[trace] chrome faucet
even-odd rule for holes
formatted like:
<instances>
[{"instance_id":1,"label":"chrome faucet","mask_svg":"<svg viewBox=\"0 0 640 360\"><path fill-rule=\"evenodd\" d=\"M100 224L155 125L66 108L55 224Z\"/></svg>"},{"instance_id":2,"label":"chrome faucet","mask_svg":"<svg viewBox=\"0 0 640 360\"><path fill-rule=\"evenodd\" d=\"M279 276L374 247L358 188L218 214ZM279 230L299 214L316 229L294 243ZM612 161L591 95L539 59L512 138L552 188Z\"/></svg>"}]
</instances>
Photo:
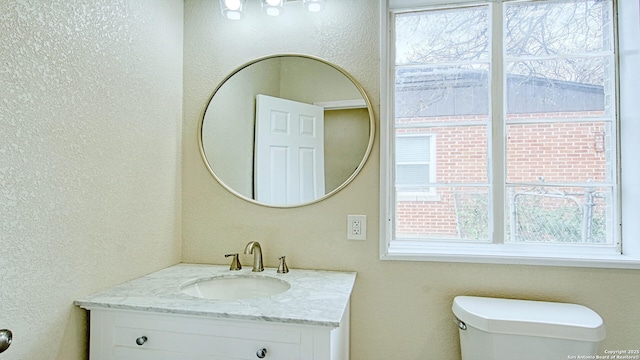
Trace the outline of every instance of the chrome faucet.
<instances>
[{"instance_id":1,"label":"chrome faucet","mask_svg":"<svg viewBox=\"0 0 640 360\"><path fill-rule=\"evenodd\" d=\"M252 272L261 272L264 270L263 263L262 252L260 244L256 241L251 241L245 246L244 254L253 254L254 256L253 267Z\"/></svg>"},{"instance_id":2,"label":"chrome faucet","mask_svg":"<svg viewBox=\"0 0 640 360\"><path fill-rule=\"evenodd\" d=\"M232 257L232 261L230 265L230 270L235 271L243 269L239 259L239 254L237 253L233 253L231 254L226 254L225 257Z\"/></svg>"}]
</instances>

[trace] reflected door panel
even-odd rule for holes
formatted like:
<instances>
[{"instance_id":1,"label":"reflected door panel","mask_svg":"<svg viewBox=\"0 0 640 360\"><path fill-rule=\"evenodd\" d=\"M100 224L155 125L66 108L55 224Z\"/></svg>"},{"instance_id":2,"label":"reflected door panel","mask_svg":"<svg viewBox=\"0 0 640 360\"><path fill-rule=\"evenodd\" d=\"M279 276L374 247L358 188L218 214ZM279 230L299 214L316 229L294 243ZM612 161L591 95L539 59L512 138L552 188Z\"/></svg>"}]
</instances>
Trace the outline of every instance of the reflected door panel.
<instances>
[{"instance_id":1,"label":"reflected door panel","mask_svg":"<svg viewBox=\"0 0 640 360\"><path fill-rule=\"evenodd\" d=\"M280 205L298 204L319 198L325 194L324 167L324 111L322 107L275 97L259 94L256 99L256 120L254 197L257 201Z\"/></svg>"}]
</instances>

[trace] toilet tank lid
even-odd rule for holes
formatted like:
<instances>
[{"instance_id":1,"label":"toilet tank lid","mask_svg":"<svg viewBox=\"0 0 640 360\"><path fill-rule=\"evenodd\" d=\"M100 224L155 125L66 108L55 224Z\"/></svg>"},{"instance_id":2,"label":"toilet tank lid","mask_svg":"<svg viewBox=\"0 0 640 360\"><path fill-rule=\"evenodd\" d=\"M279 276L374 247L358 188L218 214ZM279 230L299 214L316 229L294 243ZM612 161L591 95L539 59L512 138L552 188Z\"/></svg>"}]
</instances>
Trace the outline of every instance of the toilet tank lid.
<instances>
[{"instance_id":1,"label":"toilet tank lid","mask_svg":"<svg viewBox=\"0 0 640 360\"><path fill-rule=\"evenodd\" d=\"M457 318L466 324L490 333L496 333L546 337L584 341L598 342L604 339L606 334L602 318L596 312L582 305L561 303L466 296L458 296L454 299L452 309Z\"/></svg>"}]
</instances>

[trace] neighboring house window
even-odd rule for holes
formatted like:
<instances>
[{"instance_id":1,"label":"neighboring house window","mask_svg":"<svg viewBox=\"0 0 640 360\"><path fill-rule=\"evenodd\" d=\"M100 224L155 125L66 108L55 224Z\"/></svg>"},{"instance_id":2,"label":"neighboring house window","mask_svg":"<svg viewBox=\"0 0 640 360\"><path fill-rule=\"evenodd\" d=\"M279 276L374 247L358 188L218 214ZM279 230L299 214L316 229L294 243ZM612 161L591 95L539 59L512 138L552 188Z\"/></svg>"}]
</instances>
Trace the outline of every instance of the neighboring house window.
<instances>
[{"instance_id":1,"label":"neighboring house window","mask_svg":"<svg viewBox=\"0 0 640 360\"><path fill-rule=\"evenodd\" d=\"M391 12L383 5L389 36L386 40L388 77L384 77L383 116L387 116L382 136L383 210L386 221L382 227L382 258L429 258L444 260L505 262L505 257L521 263L523 258L567 259L584 256L612 260L622 253L620 218L617 72L615 4L610 0L496 1L484 4L416 8L402 9L402 0L391 0ZM415 195L421 191L430 195L428 200Z\"/></svg>"},{"instance_id":2,"label":"neighboring house window","mask_svg":"<svg viewBox=\"0 0 640 360\"><path fill-rule=\"evenodd\" d=\"M412 133L400 133L396 138L395 147L396 159L395 166L397 195L413 200L421 199L421 196L429 196L433 194L433 189L428 185L434 182L435 178L435 142L432 134Z\"/></svg>"}]
</instances>

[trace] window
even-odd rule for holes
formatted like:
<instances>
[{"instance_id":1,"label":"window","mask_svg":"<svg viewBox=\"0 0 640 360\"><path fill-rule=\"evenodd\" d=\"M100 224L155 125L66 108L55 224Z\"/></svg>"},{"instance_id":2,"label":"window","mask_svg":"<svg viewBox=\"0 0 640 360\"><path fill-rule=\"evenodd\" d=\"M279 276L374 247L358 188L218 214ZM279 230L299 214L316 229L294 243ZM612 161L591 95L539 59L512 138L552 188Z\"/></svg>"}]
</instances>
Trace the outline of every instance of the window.
<instances>
[{"instance_id":1,"label":"window","mask_svg":"<svg viewBox=\"0 0 640 360\"><path fill-rule=\"evenodd\" d=\"M435 143L433 134L417 132L404 132L397 135L395 144L396 146L396 181L395 181L399 196L406 200L416 201L423 200L433 200L434 189L430 188L429 184L434 182L435 170Z\"/></svg>"},{"instance_id":2,"label":"window","mask_svg":"<svg viewBox=\"0 0 640 360\"><path fill-rule=\"evenodd\" d=\"M615 4L612 0L508 1L403 9L401 0L392 0L391 11L384 6L383 25L389 28L386 48L388 75L383 76L383 113L381 145L382 211L387 220L382 225L381 254L383 258L562 264L585 265L591 258L614 264L628 253L622 246L620 190L620 119L618 108ZM428 198L416 196L420 189L430 194Z\"/></svg>"}]
</instances>

